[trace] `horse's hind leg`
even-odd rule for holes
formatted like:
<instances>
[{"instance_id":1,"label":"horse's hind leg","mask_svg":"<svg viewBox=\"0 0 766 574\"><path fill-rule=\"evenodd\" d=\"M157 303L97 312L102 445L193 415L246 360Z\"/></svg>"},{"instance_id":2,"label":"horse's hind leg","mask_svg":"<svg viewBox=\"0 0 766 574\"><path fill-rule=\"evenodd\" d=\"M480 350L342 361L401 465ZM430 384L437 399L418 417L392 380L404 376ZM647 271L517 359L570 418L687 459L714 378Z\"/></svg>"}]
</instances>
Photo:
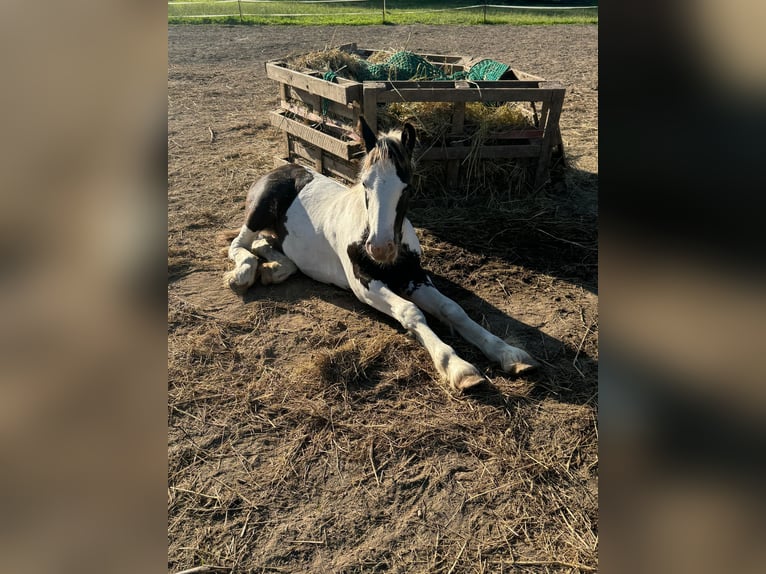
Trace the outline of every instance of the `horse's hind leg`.
<instances>
[{"instance_id":1,"label":"horse's hind leg","mask_svg":"<svg viewBox=\"0 0 766 574\"><path fill-rule=\"evenodd\" d=\"M232 241L228 250L228 258L235 263L234 269L224 274L224 281L230 288L239 293L246 291L256 280L258 272L258 259L250 250L253 243L257 238L257 232L250 230L247 225L243 225L239 233Z\"/></svg>"},{"instance_id":2,"label":"horse's hind leg","mask_svg":"<svg viewBox=\"0 0 766 574\"><path fill-rule=\"evenodd\" d=\"M523 350L509 345L502 340L485 329L468 317L464 310L455 302L444 295L431 285L423 284L416 289L408 298L423 310L433 315L451 327L455 329L468 341L475 345L490 359L500 364L503 370L512 374L517 374L535 368L538 364L530 355Z\"/></svg>"},{"instance_id":3,"label":"horse's hind leg","mask_svg":"<svg viewBox=\"0 0 766 574\"><path fill-rule=\"evenodd\" d=\"M259 270L260 281L263 285L276 284L282 282L295 273L298 269L294 262L285 255L270 245L267 239L260 237L251 243L251 251L267 262L260 265Z\"/></svg>"}]
</instances>

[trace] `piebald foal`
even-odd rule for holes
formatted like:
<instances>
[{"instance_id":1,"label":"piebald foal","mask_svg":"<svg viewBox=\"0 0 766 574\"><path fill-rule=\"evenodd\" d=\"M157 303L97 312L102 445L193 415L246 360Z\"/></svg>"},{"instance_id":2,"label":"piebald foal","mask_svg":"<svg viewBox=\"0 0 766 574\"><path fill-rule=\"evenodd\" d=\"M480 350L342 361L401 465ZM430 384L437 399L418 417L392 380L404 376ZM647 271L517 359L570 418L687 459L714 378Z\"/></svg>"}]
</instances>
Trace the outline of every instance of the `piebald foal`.
<instances>
[{"instance_id":1,"label":"piebald foal","mask_svg":"<svg viewBox=\"0 0 766 574\"><path fill-rule=\"evenodd\" d=\"M358 183L350 188L309 169L293 164L276 168L253 184L247 195L245 223L230 245L228 255L236 267L225 275L226 283L237 292L243 292L258 279L264 284L279 283L298 270L316 280L352 290L358 299L396 319L426 347L440 373L454 389L464 390L485 380L476 367L461 358L430 329L421 310L428 312L455 329L505 371L515 374L536 367L536 362L523 350L510 346L469 318L459 305L439 292L420 265L421 248L412 224L405 216L412 174L411 159L416 137L414 128L408 122L403 128L377 137L361 117L359 128L367 154L363 162Z\"/></svg>"}]
</instances>

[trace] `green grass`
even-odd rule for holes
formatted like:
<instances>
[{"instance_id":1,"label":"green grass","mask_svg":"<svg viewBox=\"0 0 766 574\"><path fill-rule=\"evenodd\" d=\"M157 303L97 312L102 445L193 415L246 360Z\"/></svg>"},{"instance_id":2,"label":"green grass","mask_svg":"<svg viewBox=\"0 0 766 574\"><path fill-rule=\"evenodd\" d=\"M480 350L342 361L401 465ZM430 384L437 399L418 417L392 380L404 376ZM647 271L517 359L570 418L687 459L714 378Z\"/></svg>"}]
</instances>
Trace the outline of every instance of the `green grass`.
<instances>
[{"instance_id":1,"label":"green grass","mask_svg":"<svg viewBox=\"0 0 766 574\"><path fill-rule=\"evenodd\" d=\"M215 3L204 0L187 0L190 4L168 5L168 23L266 24L283 25L297 24L310 25L367 25L383 23L382 10L377 1L373 7L371 2L335 4L309 4L293 2L255 3L245 2L241 4L243 16L240 20L238 3ZM562 10L515 10L486 8L486 21L483 9L457 10L430 12L415 8L388 8L386 12L386 24L484 24L542 25L555 24L598 24L598 10L592 9ZM285 16L292 13L310 14L310 16ZM436 3L434 7L442 8L445 3ZM420 2L421 6L434 3Z\"/></svg>"}]
</instances>

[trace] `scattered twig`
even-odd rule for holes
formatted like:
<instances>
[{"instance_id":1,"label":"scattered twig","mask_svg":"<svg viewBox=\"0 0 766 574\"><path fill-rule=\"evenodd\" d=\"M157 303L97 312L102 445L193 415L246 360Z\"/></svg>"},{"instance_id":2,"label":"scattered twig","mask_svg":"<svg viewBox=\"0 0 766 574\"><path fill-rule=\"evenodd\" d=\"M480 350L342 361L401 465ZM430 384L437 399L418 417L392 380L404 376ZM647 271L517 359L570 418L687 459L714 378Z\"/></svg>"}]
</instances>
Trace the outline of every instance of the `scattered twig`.
<instances>
[{"instance_id":1,"label":"scattered twig","mask_svg":"<svg viewBox=\"0 0 766 574\"><path fill-rule=\"evenodd\" d=\"M591 331L591 327L595 324L594 320L587 328L579 344L574 358L572 364L577 371L583 379L585 379L585 375L577 365L577 360L582 349L585 341L588 335Z\"/></svg>"},{"instance_id":2,"label":"scattered twig","mask_svg":"<svg viewBox=\"0 0 766 574\"><path fill-rule=\"evenodd\" d=\"M584 374L580 368L577 365L575 361L572 362L573 366L580 376L584 379L586 378Z\"/></svg>"},{"instance_id":3,"label":"scattered twig","mask_svg":"<svg viewBox=\"0 0 766 574\"><path fill-rule=\"evenodd\" d=\"M252 508L248 513L242 528L240 532L240 538L244 537L252 512Z\"/></svg>"},{"instance_id":4,"label":"scattered twig","mask_svg":"<svg viewBox=\"0 0 766 574\"><path fill-rule=\"evenodd\" d=\"M205 565L189 569L178 572L175 574L209 574L221 572L230 572L233 570L228 567Z\"/></svg>"},{"instance_id":5,"label":"scattered twig","mask_svg":"<svg viewBox=\"0 0 766 574\"><path fill-rule=\"evenodd\" d=\"M375 466L373 455L373 443L371 440L368 453L374 475L379 486L381 483L381 481Z\"/></svg>"},{"instance_id":6,"label":"scattered twig","mask_svg":"<svg viewBox=\"0 0 766 574\"><path fill-rule=\"evenodd\" d=\"M218 477L213 476L211 478L241 498L246 502L253 508L257 508L257 505L250 500L246 497L240 492L224 482L217 478Z\"/></svg>"},{"instance_id":7,"label":"scattered twig","mask_svg":"<svg viewBox=\"0 0 766 574\"><path fill-rule=\"evenodd\" d=\"M440 532L437 530L435 542L434 547L434 553L432 562L431 566L431 570L435 569L437 561L438 561L438 549L440 538Z\"/></svg>"},{"instance_id":8,"label":"scattered twig","mask_svg":"<svg viewBox=\"0 0 766 574\"><path fill-rule=\"evenodd\" d=\"M487 490L480 493L474 495L466 499L466 503L490 493L497 491L506 487L511 487L518 484L522 484L518 481L513 482L509 482ZM527 465L521 468L527 468L532 465Z\"/></svg>"},{"instance_id":9,"label":"scattered twig","mask_svg":"<svg viewBox=\"0 0 766 574\"><path fill-rule=\"evenodd\" d=\"M468 540L466 540L460 550L455 560L452 565L447 574L452 574L465 548L467 546Z\"/></svg>"},{"instance_id":10,"label":"scattered twig","mask_svg":"<svg viewBox=\"0 0 766 574\"><path fill-rule=\"evenodd\" d=\"M560 238L549 233L539 228L533 227L533 229L550 237L556 240L576 246L586 250L592 251L596 251L596 248L586 246L580 243L571 240Z\"/></svg>"},{"instance_id":11,"label":"scattered twig","mask_svg":"<svg viewBox=\"0 0 766 574\"><path fill-rule=\"evenodd\" d=\"M220 498L214 495L210 495L199 492L178 487L172 486L171 485L170 490L177 491L192 494L214 500L218 501L220 504Z\"/></svg>"},{"instance_id":12,"label":"scattered twig","mask_svg":"<svg viewBox=\"0 0 766 574\"><path fill-rule=\"evenodd\" d=\"M510 298L511 297L504 285L500 279L497 279L498 284L501 286L502 290L506 296Z\"/></svg>"},{"instance_id":13,"label":"scattered twig","mask_svg":"<svg viewBox=\"0 0 766 574\"><path fill-rule=\"evenodd\" d=\"M210 141L211 145L215 140L216 138L216 134L215 133L210 126L208 126L208 130L210 134Z\"/></svg>"}]
</instances>

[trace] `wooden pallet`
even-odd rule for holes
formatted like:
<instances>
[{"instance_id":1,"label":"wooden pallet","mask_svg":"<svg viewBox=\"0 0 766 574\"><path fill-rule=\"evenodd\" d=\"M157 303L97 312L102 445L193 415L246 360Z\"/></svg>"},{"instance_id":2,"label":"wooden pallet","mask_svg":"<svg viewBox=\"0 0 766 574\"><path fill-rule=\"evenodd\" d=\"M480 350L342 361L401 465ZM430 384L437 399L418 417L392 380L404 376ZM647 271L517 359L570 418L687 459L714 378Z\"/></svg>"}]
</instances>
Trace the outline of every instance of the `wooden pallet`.
<instances>
[{"instance_id":1,"label":"wooden pallet","mask_svg":"<svg viewBox=\"0 0 766 574\"><path fill-rule=\"evenodd\" d=\"M446 102L452 105L450 133L440 145L423 146L416 161L446 162L448 183L454 185L458 181L461 162L472 153L478 159L504 159L531 158L535 163L534 188L540 188L549 178L552 155L563 156L559 125L565 90L563 85L511 68L498 81L372 81L358 82L341 78L335 83L323 79L319 71L301 71L289 69L283 61L266 62L266 74L279 84L280 109L270 114L270 122L284 132L285 154L279 159L301 162L329 175L354 182L363 148L354 130L361 113L376 133L380 106L395 102ZM469 102L519 102L530 105L536 120L534 129L509 129L492 132L490 139L492 143L473 148L464 133L465 105ZM467 69L481 58L432 54L420 54L433 64L439 66L448 74ZM367 57L375 51L350 44L339 48Z\"/></svg>"}]
</instances>

